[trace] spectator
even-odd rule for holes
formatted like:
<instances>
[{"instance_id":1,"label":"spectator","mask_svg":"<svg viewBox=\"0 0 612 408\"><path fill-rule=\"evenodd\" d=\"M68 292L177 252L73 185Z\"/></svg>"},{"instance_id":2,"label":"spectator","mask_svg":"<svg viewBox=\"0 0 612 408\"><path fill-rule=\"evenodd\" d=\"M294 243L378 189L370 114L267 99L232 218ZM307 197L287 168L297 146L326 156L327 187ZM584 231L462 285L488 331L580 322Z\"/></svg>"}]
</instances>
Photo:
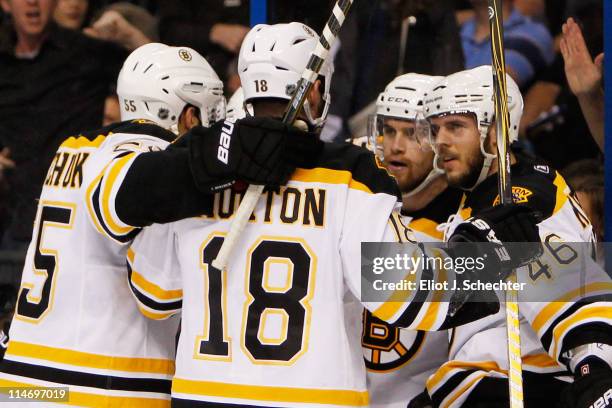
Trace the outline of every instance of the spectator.
<instances>
[{"instance_id":1,"label":"spectator","mask_svg":"<svg viewBox=\"0 0 612 408\"><path fill-rule=\"evenodd\" d=\"M447 75L463 69L463 56L458 29L455 20L455 6L452 0L382 0L378 2L356 2L340 33L340 49L335 60L336 70L332 84L332 103L328 123L338 129L344 128L350 118L366 108L372 106L378 95L395 76L407 72L415 72L432 75ZM331 132L329 139L340 140L350 137L349 131L356 137L365 135L365 131L344 129ZM405 48L401 50L402 23L412 15L416 21L409 29ZM362 113L358 117L367 117L367 113ZM352 129L365 127L356 125Z\"/></svg>"},{"instance_id":2,"label":"spectator","mask_svg":"<svg viewBox=\"0 0 612 408\"><path fill-rule=\"evenodd\" d=\"M579 186L583 184L587 178L600 177L604 175L604 166L599 160L589 159L576 160L562 170L562 174L569 186L575 191L577 190Z\"/></svg>"},{"instance_id":3,"label":"spectator","mask_svg":"<svg viewBox=\"0 0 612 408\"><path fill-rule=\"evenodd\" d=\"M157 25L157 20L147 11L143 8L124 2L118 2L110 5L103 9L94 19L92 26L84 29L84 33L92 37L116 43L131 51L145 44L158 40Z\"/></svg>"},{"instance_id":4,"label":"spectator","mask_svg":"<svg viewBox=\"0 0 612 408\"><path fill-rule=\"evenodd\" d=\"M598 241L603 243L605 234L604 227L604 198L605 194L604 185L604 176L602 175L586 177L581 184L577 185L575 189L576 194L580 203L593 226L593 231Z\"/></svg>"},{"instance_id":5,"label":"spectator","mask_svg":"<svg viewBox=\"0 0 612 408\"><path fill-rule=\"evenodd\" d=\"M575 193L584 211L591 222L594 234L598 242L596 257L598 263L603 266L605 256L603 243L605 235L604 203L605 193L605 185L604 166L599 160L588 159L576 161L563 170L563 175L569 185Z\"/></svg>"},{"instance_id":6,"label":"spectator","mask_svg":"<svg viewBox=\"0 0 612 408\"><path fill-rule=\"evenodd\" d=\"M518 12L525 16L528 16L535 19L541 19L544 17L546 10L546 0L514 0L515 2L514 6Z\"/></svg>"},{"instance_id":7,"label":"spectator","mask_svg":"<svg viewBox=\"0 0 612 408\"><path fill-rule=\"evenodd\" d=\"M211 0L204 2L200 0L159 1L160 31L160 40L169 45L185 45L194 48L206 58L225 83L231 86L225 90L232 94L231 90L240 86L238 76L235 71L235 63L244 37L249 30L250 0ZM331 0L294 0L290 2L283 0L267 0L268 24L285 23L299 21L308 25L320 34L335 2Z\"/></svg>"},{"instance_id":8,"label":"spectator","mask_svg":"<svg viewBox=\"0 0 612 408\"><path fill-rule=\"evenodd\" d=\"M544 20L551 34L554 38L556 52L559 52L559 42L560 44L562 26L570 16L577 18L582 21L589 20L589 22L596 25L603 26L603 20L601 16L603 12L602 7L602 0L542 0L545 4ZM603 38L590 37L586 38L589 48L600 49L603 47ZM601 31L601 28L593 30L589 30L589 32L596 32ZM593 18L587 17L588 14L592 14Z\"/></svg>"},{"instance_id":9,"label":"spectator","mask_svg":"<svg viewBox=\"0 0 612 408\"><path fill-rule=\"evenodd\" d=\"M159 5L162 1L160 0L129 0L129 3L133 4L148 11L152 15L158 15ZM95 0L98 5L97 9L98 8L103 8L107 6L122 1L120 0ZM233 1L229 0L227 1Z\"/></svg>"},{"instance_id":10,"label":"spectator","mask_svg":"<svg viewBox=\"0 0 612 408\"><path fill-rule=\"evenodd\" d=\"M107 96L105 101L104 108L104 113L102 125L106 126L120 121L120 109L118 96L116 94L112 94Z\"/></svg>"},{"instance_id":11,"label":"spectator","mask_svg":"<svg viewBox=\"0 0 612 408\"><path fill-rule=\"evenodd\" d=\"M539 73L548 67L554 61L554 52L553 41L550 34L544 25L533 21L513 8L513 0L506 0L503 4L504 26L504 32L506 64L508 72L523 90L528 89ZM461 37L466 63L468 69L483 65L491 64L490 27L488 15L487 0L471 0L475 13L475 17L464 24L461 30Z\"/></svg>"},{"instance_id":12,"label":"spectator","mask_svg":"<svg viewBox=\"0 0 612 408\"><path fill-rule=\"evenodd\" d=\"M580 28L573 19L569 18L562 30L563 34L560 45L561 52L565 63L565 72L568 84L572 92L578 99L581 108L592 135L599 147L603 152L605 135L604 130L604 120L605 114L603 80L603 67L604 53L599 54L593 62Z\"/></svg>"},{"instance_id":13,"label":"spectator","mask_svg":"<svg viewBox=\"0 0 612 408\"><path fill-rule=\"evenodd\" d=\"M142 7L125 2L117 2L109 5L101 9L94 15L92 27L89 27L84 30L85 33L95 38L114 42L131 51L146 43L158 41L157 23L157 19ZM120 121L120 112L119 101L117 96L114 92L106 97L104 108L103 126Z\"/></svg>"},{"instance_id":14,"label":"spectator","mask_svg":"<svg viewBox=\"0 0 612 408\"><path fill-rule=\"evenodd\" d=\"M56 23L62 27L69 29L79 30L84 26L88 12L89 0L58 0L57 6L54 12L53 17Z\"/></svg>"},{"instance_id":15,"label":"spectator","mask_svg":"<svg viewBox=\"0 0 612 408\"><path fill-rule=\"evenodd\" d=\"M92 39L76 31L61 28L51 21L56 4L56 0L1 0L4 11L11 14L11 22L0 27L3 32L0 36L0 147L9 149L16 168L8 176L10 221L2 243L3 248L24 248L29 243L36 207L35 200L39 195L43 179L55 150L64 138L83 129L96 128L101 125L104 103L110 84L114 82L126 54L124 50L116 45Z\"/></svg>"},{"instance_id":16,"label":"spectator","mask_svg":"<svg viewBox=\"0 0 612 408\"><path fill-rule=\"evenodd\" d=\"M602 151L591 134L590 128L595 122L587 123L581 110L581 104L570 88L565 71L565 65L562 55L558 54L552 66L543 74L538 82L530 89L525 98L525 109L521 125L521 135L526 136L534 147L537 154L551 163L555 168L564 168L574 161L582 159L594 159L600 157ZM603 50L603 27L602 22L603 4L602 0L582 0L578 2L568 0L567 14L580 23L583 35L590 52L589 60L582 59L593 69L593 61ZM541 120L542 115L549 120Z\"/></svg>"},{"instance_id":17,"label":"spectator","mask_svg":"<svg viewBox=\"0 0 612 408\"><path fill-rule=\"evenodd\" d=\"M160 30L160 38L162 42L171 45L185 45L193 48L204 56L224 81L228 65L232 59L236 57L243 39L249 29L249 9L248 2L243 0L226 1L222 0L211 0L204 2L200 0L174 0L159 2Z\"/></svg>"}]
</instances>

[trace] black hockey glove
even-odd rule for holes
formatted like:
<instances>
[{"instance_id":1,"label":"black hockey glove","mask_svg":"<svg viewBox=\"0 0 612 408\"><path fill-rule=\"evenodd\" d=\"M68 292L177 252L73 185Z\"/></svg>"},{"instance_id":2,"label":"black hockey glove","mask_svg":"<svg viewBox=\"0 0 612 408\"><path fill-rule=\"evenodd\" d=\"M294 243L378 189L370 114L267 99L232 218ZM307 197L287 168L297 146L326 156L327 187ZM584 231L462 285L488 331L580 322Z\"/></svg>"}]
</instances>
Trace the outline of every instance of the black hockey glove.
<instances>
[{"instance_id":1,"label":"black hockey glove","mask_svg":"<svg viewBox=\"0 0 612 408\"><path fill-rule=\"evenodd\" d=\"M423 392L415 397L408 403L407 408L431 408L433 407L433 403L430 398L428 393L426 389Z\"/></svg>"},{"instance_id":2,"label":"black hockey glove","mask_svg":"<svg viewBox=\"0 0 612 408\"><path fill-rule=\"evenodd\" d=\"M595 357L591 359L586 359L576 367L575 378L574 382L563 391L557 408L612 408L612 370L609 365Z\"/></svg>"},{"instance_id":3,"label":"black hockey glove","mask_svg":"<svg viewBox=\"0 0 612 408\"><path fill-rule=\"evenodd\" d=\"M227 121L216 123L209 129L198 127L191 130L189 136L189 164L198 189L204 192L214 192L230 187L238 180L253 184L265 185L273 188L285 184L289 179L296 167L306 166L321 152L323 144L314 133L301 131L276 119L248 117L233 124Z\"/></svg>"},{"instance_id":4,"label":"black hockey glove","mask_svg":"<svg viewBox=\"0 0 612 408\"><path fill-rule=\"evenodd\" d=\"M448 242L448 253L454 257L463 257L469 259L480 259L485 267L481 269L475 269L468 273L457 275L458 285L463 288L463 281L478 281L484 283L498 282L506 279L514 269L528 264L540 256L542 252L537 224L538 216L527 207L514 204L496 206L482 211L475 216L458 225ZM488 302L489 294L485 291L481 291L477 300L473 290L459 290L454 293L451 299L449 307L449 316L454 317L466 303L471 301Z\"/></svg>"},{"instance_id":5,"label":"black hockey glove","mask_svg":"<svg viewBox=\"0 0 612 408\"><path fill-rule=\"evenodd\" d=\"M539 216L527 207L513 204L500 205L484 210L475 216L458 225L449 240L449 247L453 248L455 243L461 244L454 247L461 248L462 255L476 257L482 257L486 260L485 269L489 271L487 281L495 281L501 279L505 279L512 270L530 263L542 254L542 249L537 224L539 220ZM481 245L467 245L467 243L485 243ZM514 243L510 245L503 245L507 243ZM467 249L470 253L465 253Z\"/></svg>"}]
</instances>

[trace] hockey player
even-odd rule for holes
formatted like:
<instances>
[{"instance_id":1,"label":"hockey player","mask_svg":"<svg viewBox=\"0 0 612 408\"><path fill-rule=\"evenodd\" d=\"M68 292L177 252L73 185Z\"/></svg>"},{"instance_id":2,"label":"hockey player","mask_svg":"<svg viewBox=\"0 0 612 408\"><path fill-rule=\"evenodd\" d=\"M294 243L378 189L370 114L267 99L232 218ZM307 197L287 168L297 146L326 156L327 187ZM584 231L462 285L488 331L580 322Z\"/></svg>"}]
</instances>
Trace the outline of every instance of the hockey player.
<instances>
[{"instance_id":1,"label":"hockey player","mask_svg":"<svg viewBox=\"0 0 612 408\"><path fill-rule=\"evenodd\" d=\"M351 330L360 319L361 309L348 308L344 300L360 296L360 242L365 241L397 241L411 235L394 212L399 195L396 183L368 151L352 145L326 144L320 154L294 172L286 186L269 190L259 202L226 270L216 270L211 264L218 252L240 199L240 194L229 190L216 195L213 209L202 216L163 226L152 226L137 237L128 253L129 270L132 276L137 273L167 296L158 296L132 280L132 290L146 312L163 319L176 312L182 303L182 325L177 354L177 368L172 387L173 404L178 407L219 406L331 407L368 405L364 367L358 333ZM252 107L255 116L266 115L280 117L318 39L311 29L302 23L258 25L246 36L239 56L239 69L246 103ZM381 317L412 329L436 330L447 322L448 303L410 302L411 299L441 299L445 294L421 290L404 294L400 302L373 302L368 305ZM327 109L331 69L326 67L310 93L300 116L301 125L313 130L323 123ZM440 279L443 271L435 271L433 279ZM231 133L232 122L223 125ZM205 139L214 129L202 132ZM518 222L527 220L515 215Z\"/></svg>"},{"instance_id":2,"label":"hockey player","mask_svg":"<svg viewBox=\"0 0 612 408\"><path fill-rule=\"evenodd\" d=\"M458 209L462 193L459 189L449 188L444 173L433 164L434 154L428 139L427 128L423 115L423 96L443 77L434 77L416 74L405 74L394 79L379 96L377 102L377 113L370 127L372 133L370 139L384 165L395 178L403 196L402 213L418 242L441 242L444 234L438 228ZM368 386L372 407L405 408L409 402L423 392L426 379L447 360L448 336L447 331L425 332L405 330L388 325L365 310L362 341L368 374Z\"/></svg>"},{"instance_id":3,"label":"hockey player","mask_svg":"<svg viewBox=\"0 0 612 408\"><path fill-rule=\"evenodd\" d=\"M519 295L532 301L520 302L521 322L521 345L523 364L524 397L526 406L553 406L566 386L567 376L575 378L575 382L560 399L564 406L588 407L609 391L612 374L611 300L612 284L606 274L595 266L592 260L579 255L580 250L564 244L561 252L555 242L589 243L592 239L592 227L562 177L553 169L541 162L512 152L512 194L515 203L529 207L543 214L538 230L548 258L542 258L517 272L519 282L527 282L527 291ZM499 201L497 186L495 115L491 66L485 66L451 75L438 84L425 98L425 112L432 125L432 141L438 162L442 165L450 185L462 188L464 192L461 206L454 220L447 227L447 234L451 234L458 223L489 209ZM470 406L487 407L508 406L507 349L504 309L500 313L454 329L451 341L450 358L426 384L435 406L448 407ZM523 107L522 97L516 83L507 77L511 140L516 141ZM531 291L540 290L539 297L527 297Z\"/></svg>"},{"instance_id":4,"label":"hockey player","mask_svg":"<svg viewBox=\"0 0 612 408\"><path fill-rule=\"evenodd\" d=\"M137 173L148 163L146 157L152 157L155 164L166 154L162 150L179 135L198 124L207 126L219 118L223 110L222 83L204 58L190 48L148 44L134 51L126 61L118 79L118 92L122 106L122 122L97 131L69 138L60 146L48 172L41 194L32 242L28 251L11 332L11 340L1 368L0 383L3 387L40 386L69 386L69 403L73 405L149 407L169 406L170 380L174 372L174 341L178 322L175 318L162 322L147 320L139 312L126 283L125 256L129 242L139 232L109 205L122 187L130 189L140 180ZM167 218L208 208L211 196L198 192L196 180L185 160L178 165L169 160L157 178L149 177L140 188L152 193L148 196L141 195L138 202L123 200L137 207L140 219L149 223L156 218ZM170 197L163 196L158 185L169 177L179 177L171 181L183 189ZM172 200L179 200L174 215L167 209L160 213L150 209ZM239 155L247 163L265 160L270 155L247 157L252 151ZM217 158L217 148L209 153L210 158ZM243 176L237 172L228 173L232 177Z\"/></svg>"}]
</instances>

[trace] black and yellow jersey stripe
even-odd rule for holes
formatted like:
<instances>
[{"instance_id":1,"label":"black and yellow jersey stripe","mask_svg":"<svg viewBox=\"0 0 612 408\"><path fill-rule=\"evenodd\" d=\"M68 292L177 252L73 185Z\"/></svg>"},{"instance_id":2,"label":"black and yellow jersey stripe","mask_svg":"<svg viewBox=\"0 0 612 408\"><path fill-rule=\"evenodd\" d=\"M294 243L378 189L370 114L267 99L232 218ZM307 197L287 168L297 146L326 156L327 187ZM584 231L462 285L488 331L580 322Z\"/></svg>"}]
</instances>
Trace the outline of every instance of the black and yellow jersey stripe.
<instances>
[{"instance_id":1,"label":"black and yellow jersey stripe","mask_svg":"<svg viewBox=\"0 0 612 408\"><path fill-rule=\"evenodd\" d=\"M131 227L123 224L114 213L112 205L117 188L120 184L117 179L120 172L126 170L136 157L136 153L129 153L125 152L118 155L90 185L87 191L87 202L90 215L99 232L120 243L125 243L129 242L137 235L140 230L139 228Z\"/></svg>"},{"instance_id":2,"label":"black and yellow jersey stripe","mask_svg":"<svg viewBox=\"0 0 612 408\"><path fill-rule=\"evenodd\" d=\"M452 360L444 364L427 381L426 385L434 406L445 407L471 406L467 401L471 398L480 403L484 401L506 403L509 399L508 395L507 370L501 368L496 361L480 361L476 362ZM561 378L570 374L547 354L523 355L523 375L525 379L525 384L540 384L561 387L565 383ZM540 395L540 390L526 389L525 395L527 401ZM491 390L499 391L503 386L506 394L496 395Z\"/></svg>"},{"instance_id":3,"label":"black and yellow jersey stripe","mask_svg":"<svg viewBox=\"0 0 612 408\"><path fill-rule=\"evenodd\" d=\"M126 224L120 220L115 211L115 199L124 177L133 162L142 151L138 142L134 142L133 146L128 143L122 143L120 149L116 149L111 160L87 187L87 205L90 216L94 224L100 233L120 243L127 243L133 239L140 229ZM114 134L140 135L160 139L165 142L172 141L176 136L172 133L148 121L136 120L114 124L92 133L98 135L95 141L102 137L108 137ZM85 134L81 137L91 138Z\"/></svg>"},{"instance_id":4,"label":"black and yellow jersey stripe","mask_svg":"<svg viewBox=\"0 0 612 408\"><path fill-rule=\"evenodd\" d=\"M183 293L181 289L177 289L167 290L148 280L141 274L134 270L133 266L135 254L130 247L127 254L128 282L130 289L136 300L140 311L147 317L156 320L161 320L166 319L179 312L182 307L182 301Z\"/></svg>"},{"instance_id":5,"label":"black and yellow jersey stripe","mask_svg":"<svg viewBox=\"0 0 612 408\"><path fill-rule=\"evenodd\" d=\"M34 387L43 385L50 386L68 386L70 390L68 404L74 405L101 406L168 407L172 376L175 369L173 361L163 359L128 357L104 355L23 342L11 341L4 359L0 364L0 387ZM77 392L72 387L79 387Z\"/></svg>"},{"instance_id":6,"label":"black and yellow jersey stripe","mask_svg":"<svg viewBox=\"0 0 612 408\"><path fill-rule=\"evenodd\" d=\"M450 216L456 212L460 205L463 195L463 191L450 187L448 187L431 201L427 206L420 210L409 212L402 211L403 215L410 217L409 227L414 231L425 235L434 240L442 241L444 238L444 232L438 229L439 225L447 222Z\"/></svg>"},{"instance_id":7,"label":"black and yellow jersey stripe","mask_svg":"<svg viewBox=\"0 0 612 408\"><path fill-rule=\"evenodd\" d=\"M392 195L401 201L401 195L396 180L388 172L374 154L368 150L351 144L330 144L326 143L321 154L312 162L310 166L298 168L292 176L291 181L318 182L336 184L347 184L350 188L374 194L382 193Z\"/></svg>"}]
</instances>

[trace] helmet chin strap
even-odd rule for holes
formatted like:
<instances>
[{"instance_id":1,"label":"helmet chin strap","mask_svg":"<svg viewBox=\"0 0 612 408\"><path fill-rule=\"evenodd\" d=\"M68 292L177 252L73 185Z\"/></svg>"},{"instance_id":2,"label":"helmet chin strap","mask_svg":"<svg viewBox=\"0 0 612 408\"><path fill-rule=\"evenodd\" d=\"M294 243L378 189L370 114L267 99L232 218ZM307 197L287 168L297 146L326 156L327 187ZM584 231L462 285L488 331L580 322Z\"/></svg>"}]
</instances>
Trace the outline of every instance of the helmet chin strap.
<instances>
[{"instance_id":1,"label":"helmet chin strap","mask_svg":"<svg viewBox=\"0 0 612 408\"><path fill-rule=\"evenodd\" d=\"M308 100L306 99L303 106L304 111L309 123L317 129L322 128L325 124L329 107L331 101L331 97L329 93L327 93L322 97L325 102L322 114L319 118L313 118L312 112Z\"/></svg>"},{"instance_id":2,"label":"helmet chin strap","mask_svg":"<svg viewBox=\"0 0 612 408\"><path fill-rule=\"evenodd\" d=\"M403 194L403 198L409 198L414 196L420 192L424 189L437 177L445 173L434 164L433 168L422 182L415 188L409 192Z\"/></svg>"},{"instance_id":3,"label":"helmet chin strap","mask_svg":"<svg viewBox=\"0 0 612 408\"><path fill-rule=\"evenodd\" d=\"M490 126L485 126L480 131L480 149L481 153L484 157L483 165L481 171L477 180L474 185L468 188L463 188L463 190L469 191L473 191L479 184L487 178L490 169L493 161L497 156L486 152L484 145Z\"/></svg>"}]
</instances>

